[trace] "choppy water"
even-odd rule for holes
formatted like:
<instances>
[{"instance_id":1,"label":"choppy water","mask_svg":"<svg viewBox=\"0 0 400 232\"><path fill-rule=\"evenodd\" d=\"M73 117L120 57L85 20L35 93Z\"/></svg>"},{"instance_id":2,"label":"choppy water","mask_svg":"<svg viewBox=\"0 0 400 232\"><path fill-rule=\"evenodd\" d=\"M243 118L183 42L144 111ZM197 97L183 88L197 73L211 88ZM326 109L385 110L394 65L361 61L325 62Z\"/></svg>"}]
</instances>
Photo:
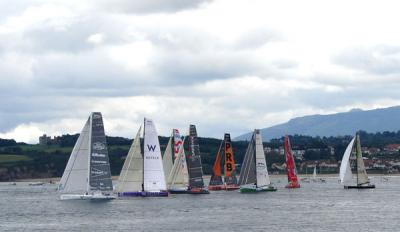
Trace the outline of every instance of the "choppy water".
<instances>
[{"instance_id":1,"label":"choppy water","mask_svg":"<svg viewBox=\"0 0 400 232\"><path fill-rule=\"evenodd\" d=\"M392 177L386 182L380 177L372 177L372 182L376 183L377 189L361 190L345 190L337 182L336 178L327 179L327 183L302 183L302 189L284 189L286 180L282 178L271 178L279 188L277 192L273 192L254 194L241 194L237 192L213 192L208 195L174 195L167 198L142 198L120 199L108 202L64 201L60 201L56 190L56 185L30 186L26 183L17 183L16 187L0 182L0 231L159 231L294 231L400 231L400 177Z\"/></svg>"}]
</instances>

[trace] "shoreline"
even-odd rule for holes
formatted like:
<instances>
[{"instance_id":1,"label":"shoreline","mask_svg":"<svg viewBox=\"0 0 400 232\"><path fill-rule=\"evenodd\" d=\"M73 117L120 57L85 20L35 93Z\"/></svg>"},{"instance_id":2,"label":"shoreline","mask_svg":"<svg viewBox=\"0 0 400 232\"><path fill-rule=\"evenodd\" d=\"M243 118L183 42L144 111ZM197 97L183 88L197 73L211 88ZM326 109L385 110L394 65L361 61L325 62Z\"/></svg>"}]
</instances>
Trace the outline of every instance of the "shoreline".
<instances>
[{"instance_id":1,"label":"shoreline","mask_svg":"<svg viewBox=\"0 0 400 232\"><path fill-rule=\"evenodd\" d=\"M19 179L12 181L0 181L0 183L21 182L40 182L49 183L50 181L54 183L55 182L59 182L61 178L62 177L52 177L50 178L37 178ZM388 177L399 177L400 175L400 174L370 174L369 177L379 177L383 176ZM333 178L338 177L339 173L335 174L318 174L317 177L324 177ZM272 178L285 178L287 174L270 174L269 176ZM297 176L301 179L302 178L311 178L313 174L301 174ZM204 179L210 179L211 175L203 175ZM114 181L118 180L118 176L112 176L112 180Z\"/></svg>"}]
</instances>

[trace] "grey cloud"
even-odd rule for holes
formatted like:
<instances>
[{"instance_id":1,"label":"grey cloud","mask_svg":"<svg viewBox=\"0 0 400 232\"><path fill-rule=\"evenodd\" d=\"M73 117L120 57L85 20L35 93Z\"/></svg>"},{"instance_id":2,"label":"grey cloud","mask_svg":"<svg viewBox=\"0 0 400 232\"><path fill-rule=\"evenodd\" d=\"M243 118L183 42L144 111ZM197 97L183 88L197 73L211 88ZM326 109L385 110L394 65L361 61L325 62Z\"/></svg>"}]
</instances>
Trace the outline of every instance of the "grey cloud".
<instances>
[{"instance_id":1,"label":"grey cloud","mask_svg":"<svg viewBox=\"0 0 400 232\"><path fill-rule=\"evenodd\" d=\"M262 46L270 42L278 41L283 40L281 36L278 32L263 28L258 28L244 33L240 38L236 40L235 45L236 48L243 49L254 49Z\"/></svg>"},{"instance_id":2,"label":"grey cloud","mask_svg":"<svg viewBox=\"0 0 400 232\"><path fill-rule=\"evenodd\" d=\"M196 8L203 3L210 2L212 0L148 0L144 1L116 0L112 1L104 0L97 0L93 3L104 10L125 13L143 14L154 13L172 13L188 9Z\"/></svg>"},{"instance_id":3,"label":"grey cloud","mask_svg":"<svg viewBox=\"0 0 400 232\"><path fill-rule=\"evenodd\" d=\"M350 68L359 70L374 74L383 75L400 74L400 60L399 56L400 52L400 47L388 46L374 46L376 47L362 48L357 48L350 50L344 52L340 54L333 58L333 62L340 65Z\"/></svg>"}]
</instances>

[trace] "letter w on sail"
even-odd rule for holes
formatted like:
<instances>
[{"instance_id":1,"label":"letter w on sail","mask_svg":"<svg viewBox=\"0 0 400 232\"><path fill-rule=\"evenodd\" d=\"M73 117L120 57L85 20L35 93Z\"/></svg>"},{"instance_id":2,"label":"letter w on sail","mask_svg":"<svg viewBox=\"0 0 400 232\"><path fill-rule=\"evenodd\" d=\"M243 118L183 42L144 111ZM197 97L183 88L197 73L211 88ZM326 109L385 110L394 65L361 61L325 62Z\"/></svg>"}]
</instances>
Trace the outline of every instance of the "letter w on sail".
<instances>
[{"instance_id":1,"label":"letter w on sail","mask_svg":"<svg viewBox=\"0 0 400 232\"><path fill-rule=\"evenodd\" d=\"M156 147L156 145L148 145L147 143L148 150L154 152Z\"/></svg>"}]
</instances>

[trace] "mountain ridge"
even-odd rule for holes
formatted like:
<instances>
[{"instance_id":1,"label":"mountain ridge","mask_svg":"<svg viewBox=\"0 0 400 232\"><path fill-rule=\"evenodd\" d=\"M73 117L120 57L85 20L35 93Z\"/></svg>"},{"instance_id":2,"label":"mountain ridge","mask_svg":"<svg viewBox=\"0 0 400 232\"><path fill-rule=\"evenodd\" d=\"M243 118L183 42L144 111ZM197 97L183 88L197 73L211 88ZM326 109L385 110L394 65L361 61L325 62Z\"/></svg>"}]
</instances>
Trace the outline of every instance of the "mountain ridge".
<instances>
[{"instance_id":1,"label":"mountain ridge","mask_svg":"<svg viewBox=\"0 0 400 232\"><path fill-rule=\"evenodd\" d=\"M379 108L371 110L367 110L353 109L347 112L342 112L333 114L319 115L320 114L297 117L292 119L285 123L261 129L262 136L264 141L267 141L273 138L279 138L287 134L292 135L296 134L300 135L319 136L336 136L353 135L356 131L361 130L372 133L387 131L395 131L400 130L400 106L393 106L386 108ZM234 140L249 140L251 136L251 132L235 137Z\"/></svg>"}]
</instances>

